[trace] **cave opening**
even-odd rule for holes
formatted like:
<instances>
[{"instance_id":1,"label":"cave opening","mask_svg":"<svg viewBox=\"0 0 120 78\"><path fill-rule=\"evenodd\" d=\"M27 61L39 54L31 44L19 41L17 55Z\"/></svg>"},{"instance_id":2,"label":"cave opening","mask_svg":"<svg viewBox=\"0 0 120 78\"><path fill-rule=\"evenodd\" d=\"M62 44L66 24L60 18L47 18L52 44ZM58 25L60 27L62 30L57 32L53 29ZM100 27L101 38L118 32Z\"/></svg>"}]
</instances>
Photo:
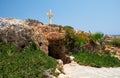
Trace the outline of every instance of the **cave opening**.
<instances>
[{"instance_id":1,"label":"cave opening","mask_svg":"<svg viewBox=\"0 0 120 78\"><path fill-rule=\"evenodd\" d=\"M71 62L70 57L66 56L65 51L65 47L62 42L61 40L51 40L50 42L49 40L48 51L48 55L56 59L61 59L63 62L63 64L66 64Z\"/></svg>"}]
</instances>

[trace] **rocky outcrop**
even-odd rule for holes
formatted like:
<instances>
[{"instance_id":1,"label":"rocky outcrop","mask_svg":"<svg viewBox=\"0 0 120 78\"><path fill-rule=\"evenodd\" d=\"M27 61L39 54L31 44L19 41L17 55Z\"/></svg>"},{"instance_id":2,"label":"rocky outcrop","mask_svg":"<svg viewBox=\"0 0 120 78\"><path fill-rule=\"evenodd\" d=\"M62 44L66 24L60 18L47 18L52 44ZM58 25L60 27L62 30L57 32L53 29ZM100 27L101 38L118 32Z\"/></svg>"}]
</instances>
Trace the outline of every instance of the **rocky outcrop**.
<instances>
[{"instance_id":1,"label":"rocky outcrop","mask_svg":"<svg viewBox=\"0 0 120 78\"><path fill-rule=\"evenodd\" d=\"M36 46L45 52L48 53L48 50L49 40L59 40L64 38L65 37L65 33L64 30L59 31L59 27L53 27L46 25L40 24L42 23L38 24L36 25L38 26L34 26L34 23L33 26L29 25L28 21L15 19L13 18L0 18L0 39L1 39L7 43L11 42L13 43L20 48L24 48L28 46L27 45L33 41L38 45Z\"/></svg>"},{"instance_id":2,"label":"rocky outcrop","mask_svg":"<svg viewBox=\"0 0 120 78\"><path fill-rule=\"evenodd\" d=\"M34 34L33 33L32 29L25 25L24 24L25 21L19 20L18 20L11 18L7 19L9 18L5 19L1 18L0 21L0 39L5 42L8 43L14 43L20 50L27 47L27 46L31 41L32 43L32 37L30 37Z\"/></svg>"},{"instance_id":3,"label":"rocky outcrop","mask_svg":"<svg viewBox=\"0 0 120 78\"><path fill-rule=\"evenodd\" d=\"M51 42L55 42L54 41L63 39L65 36L65 31L63 30L59 31L59 27L53 27L46 25L41 25L34 27L35 26L32 27L34 31L33 39L39 48L48 54L48 47L50 43L51 45Z\"/></svg>"},{"instance_id":4,"label":"rocky outcrop","mask_svg":"<svg viewBox=\"0 0 120 78\"><path fill-rule=\"evenodd\" d=\"M120 59L120 48L111 46L109 45L105 45L105 52L108 53L117 58Z\"/></svg>"},{"instance_id":5,"label":"rocky outcrop","mask_svg":"<svg viewBox=\"0 0 120 78\"><path fill-rule=\"evenodd\" d=\"M59 44L59 41L63 39L65 36L65 31L59 26L51 26L43 24L44 23L35 22L35 25L34 22L35 20L30 23L32 21L20 20L12 18L0 18L0 39L5 42L8 43L12 43L16 45L19 49L19 50L23 50L28 47L30 43L35 42L38 48L46 53L46 54L52 54L51 57L52 56L57 56L56 54L54 55L53 52L57 53L58 55L61 54L59 58L64 60L68 59L68 56L67 58L64 52L65 51L63 45ZM51 52L51 53L48 53L48 51ZM53 44L54 43L56 44Z\"/></svg>"}]
</instances>

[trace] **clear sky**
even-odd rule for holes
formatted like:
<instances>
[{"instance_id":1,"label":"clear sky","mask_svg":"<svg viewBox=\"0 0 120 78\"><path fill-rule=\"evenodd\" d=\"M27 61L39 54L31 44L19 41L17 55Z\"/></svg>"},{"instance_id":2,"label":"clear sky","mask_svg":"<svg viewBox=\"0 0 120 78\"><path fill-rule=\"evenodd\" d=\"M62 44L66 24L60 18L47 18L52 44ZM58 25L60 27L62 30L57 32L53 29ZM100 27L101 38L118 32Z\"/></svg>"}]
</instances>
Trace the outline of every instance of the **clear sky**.
<instances>
[{"instance_id":1,"label":"clear sky","mask_svg":"<svg viewBox=\"0 0 120 78\"><path fill-rule=\"evenodd\" d=\"M44 23L48 23L48 18L46 15L46 13L50 10L48 9L52 9L52 11L54 14L53 23L55 24L64 25L62 26L68 25L73 27L76 29L83 30L87 32L90 30L92 32L101 32L107 34L120 34L120 0L0 0L0 17L4 18L11 17L19 19L27 19L29 18L36 19Z\"/></svg>"}]
</instances>

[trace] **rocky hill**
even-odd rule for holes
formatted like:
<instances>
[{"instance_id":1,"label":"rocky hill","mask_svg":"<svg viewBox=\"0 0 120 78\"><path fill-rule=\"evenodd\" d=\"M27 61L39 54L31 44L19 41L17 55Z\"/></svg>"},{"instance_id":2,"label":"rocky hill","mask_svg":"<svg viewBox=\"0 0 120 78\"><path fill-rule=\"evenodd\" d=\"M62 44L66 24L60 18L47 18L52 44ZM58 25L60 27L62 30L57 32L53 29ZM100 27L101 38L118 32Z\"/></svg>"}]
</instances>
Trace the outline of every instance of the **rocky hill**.
<instances>
[{"instance_id":1,"label":"rocky hill","mask_svg":"<svg viewBox=\"0 0 120 78\"><path fill-rule=\"evenodd\" d=\"M55 25L57 26L52 26L44 24L40 22L36 22L35 20L20 20L12 18L0 18L0 40L1 40L7 43L11 43L15 44L18 48L19 50L23 50L29 46L32 42L36 42L35 43L39 49L45 52L45 53L50 55L56 58L55 54L54 56L53 54L56 53L61 53L60 55L62 56L57 57L57 58L61 58L65 57L64 59L66 58L65 53L64 55L65 48L60 41L65 37L65 33L64 29L59 26ZM58 49L53 49L56 48ZM54 47L51 47L52 46ZM58 52L55 52L56 51Z\"/></svg>"}]
</instances>

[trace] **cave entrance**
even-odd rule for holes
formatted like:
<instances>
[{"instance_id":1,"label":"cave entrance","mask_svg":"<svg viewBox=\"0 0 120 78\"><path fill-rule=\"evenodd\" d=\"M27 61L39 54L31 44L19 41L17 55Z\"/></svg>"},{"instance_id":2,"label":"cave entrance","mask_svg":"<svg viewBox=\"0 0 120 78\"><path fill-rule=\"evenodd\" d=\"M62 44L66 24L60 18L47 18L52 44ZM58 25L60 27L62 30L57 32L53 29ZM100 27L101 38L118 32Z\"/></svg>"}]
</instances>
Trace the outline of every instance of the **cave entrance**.
<instances>
[{"instance_id":1,"label":"cave entrance","mask_svg":"<svg viewBox=\"0 0 120 78\"><path fill-rule=\"evenodd\" d=\"M49 42L48 51L48 55L52 57L57 59L61 59L62 60L64 64L69 63L71 62L70 58L66 56L65 51L65 47L62 42L62 40L50 40Z\"/></svg>"}]
</instances>

